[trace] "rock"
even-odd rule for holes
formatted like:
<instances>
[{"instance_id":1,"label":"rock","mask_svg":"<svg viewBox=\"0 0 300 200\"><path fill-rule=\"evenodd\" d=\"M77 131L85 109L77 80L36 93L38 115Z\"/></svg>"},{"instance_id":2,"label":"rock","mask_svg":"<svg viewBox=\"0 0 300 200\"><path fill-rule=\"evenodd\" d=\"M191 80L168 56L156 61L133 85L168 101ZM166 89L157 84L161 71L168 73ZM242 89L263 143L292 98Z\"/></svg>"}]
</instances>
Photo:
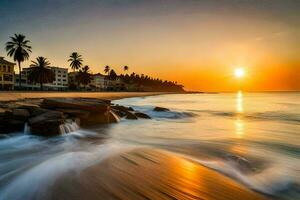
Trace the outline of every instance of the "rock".
<instances>
[{"instance_id":1,"label":"rock","mask_svg":"<svg viewBox=\"0 0 300 200\"><path fill-rule=\"evenodd\" d=\"M139 118L150 119L152 118L148 115L144 113L140 112L135 112L134 114Z\"/></svg>"},{"instance_id":2,"label":"rock","mask_svg":"<svg viewBox=\"0 0 300 200\"><path fill-rule=\"evenodd\" d=\"M30 114L28 110L26 109L21 109L17 108L19 109L13 109L12 114L14 119L18 119L25 122L29 118Z\"/></svg>"},{"instance_id":3,"label":"rock","mask_svg":"<svg viewBox=\"0 0 300 200\"><path fill-rule=\"evenodd\" d=\"M83 101L93 102L104 103L108 105L112 104L111 103L111 100L104 99L90 98L78 98Z\"/></svg>"},{"instance_id":4,"label":"rock","mask_svg":"<svg viewBox=\"0 0 300 200\"><path fill-rule=\"evenodd\" d=\"M135 114L131 111L134 111L133 108L129 107L127 107L119 105L114 105L110 107L112 108L112 110L118 115L121 117L130 116L126 119L134 119L137 117L132 116Z\"/></svg>"},{"instance_id":5,"label":"rock","mask_svg":"<svg viewBox=\"0 0 300 200\"><path fill-rule=\"evenodd\" d=\"M24 118L20 118L16 116L13 115L13 111L9 109L0 109L0 133L11 133L16 132L23 131L25 122Z\"/></svg>"},{"instance_id":6,"label":"rock","mask_svg":"<svg viewBox=\"0 0 300 200\"><path fill-rule=\"evenodd\" d=\"M9 119L9 121L5 120L7 122L4 124L0 122L0 134L5 134L10 133L19 132L23 131L24 127L24 125L25 125L23 121L13 119Z\"/></svg>"},{"instance_id":7,"label":"rock","mask_svg":"<svg viewBox=\"0 0 300 200\"><path fill-rule=\"evenodd\" d=\"M45 113L49 111L50 110L38 107L30 107L32 108L28 108L28 109L30 113L30 117L34 117Z\"/></svg>"},{"instance_id":8,"label":"rock","mask_svg":"<svg viewBox=\"0 0 300 200\"><path fill-rule=\"evenodd\" d=\"M68 109L55 109L58 111L62 112L67 115L68 115L68 117L74 118L85 119L83 118L88 118L90 114L90 113L91 112L82 110Z\"/></svg>"},{"instance_id":9,"label":"rock","mask_svg":"<svg viewBox=\"0 0 300 200\"><path fill-rule=\"evenodd\" d=\"M35 125L33 124L39 123L43 121L51 120L56 119L64 119L63 113L58 111L52 111L48 110L48 111L44 113L37 116L33 117L28 120L30 125Z\"/></svg>"},{"instance_id":10,"label":"rock","mask_svg":"<svg viewBox=\"0 0 300 200\"><path fill-rule=\"evenodd\" d=\"M126 115L126 113L119 110L113 109L111 110L120 117L125 117Z\"/></svg>"},{"instance_id":11,"label":"rock","mask_svg":"<svg viewBox=\"0 0 300 200\"><path fill-rule=\"evenodd\" d=\"M39 106L39 105L27 102L16 102L15 104L20 108L25 108L26 109L34 107L34 108L38 108Z\"/></svg>"},{"instance_id":12,"label":"rock","mask_svg":"<svg viewBox=\"0 0 300 200\"><path fill-rule=\"evenodd\" d=\"M117 123L121 120L120 119L113 111L109 111L108 114L108 119L109 123Z\"/></svg>"},{"instance_id":13,"label":"rock","mask_svg":"<svg viewBox=\"0 0 300 200\"><path fill-rule=\"evenodd\" d=\"M161 107L160 107L156 107L152 110L159 112L171 111L167 108Z\"/></svg>"},{"instance_id":14,"label":"rock","mask_svg":"<svg viewBox=\"0 0 300 200\"><path fill-rule=\"evenodd\" d=\"M40 106L44 99L40 98L25 98L24 100L19 103L25 104L29 104L33 105Z\"/></svg>"},{"instance_id":15,"label":"rock","mask_svg":"<svg viewBox=\"0 0 300 200\"><path fill-rule=\"evenodd\" d=\"M64 116L62 112L56 111L48 111L40 115L38 115L29 119L28 121L31 129L31 133L36 135L47 136L52 136L59 135L60 133L60 128L59 130L60 125L64 124Z\"/></svg>"},{"instance_id":16,"label":"rock","mask_svg":"<svg viewBox=\"0 0 300 200\"><path fill-rule=\"evenodd\" d=\"M114 112L110 110L105 113L97 113L91 112L88 118L80 119L80 121L81 125L85 127L90 126L98 125L103 124L115 123L119 122L119 118Z\"/></svg>"},{"instance_id":17,"label":"rock","mask_svg":"<svg viewBox=\"0 0 300 200\"><path fill-rule=\"evenodd\" d=\"M71 98L50 98L44 100L41 105L42 108L51 109L72 109L88 111L102 113L109 111L110 107L110 105L103 101L94 99L89 99Z\"/></svg>"},{"instance_id":18,"label":"rock","mask_svg":"<svg viewBox=\"0 0 300 200\"><path fill-rule=\"evenodd\" d=\"M134 112L128 111L126 114L126 119L135 120L139 119L138 118L135 114Z\"/></svg>"},{"instance_id":19,"label":"rock","mask_svg":"<svg viewBox=\"0 0 300 200\"><path fill-rule=\"evenodd\" d=\"M0 108L0 117L2 117L6 114L5 113L6 110L2 108Z\"/></svg>"},{"instance_id":20,"label":"rock","mask_svg":"<svg viewBox=\"0 0 300 200\"><path fill-rule=\"evenodd\" d=\"M119 105L115 105L110 107L112 108L119 111L126 113L127 112L131 110L127 107Z\"/></svg>"}]
</instances>

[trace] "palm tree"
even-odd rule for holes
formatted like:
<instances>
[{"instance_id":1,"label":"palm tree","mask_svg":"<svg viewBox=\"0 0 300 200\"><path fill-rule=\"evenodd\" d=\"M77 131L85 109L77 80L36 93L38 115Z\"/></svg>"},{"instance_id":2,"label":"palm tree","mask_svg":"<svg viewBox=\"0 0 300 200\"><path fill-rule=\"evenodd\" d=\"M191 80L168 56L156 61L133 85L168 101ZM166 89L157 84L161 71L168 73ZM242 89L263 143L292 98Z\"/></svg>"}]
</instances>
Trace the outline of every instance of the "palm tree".
<instances>
[{"instance_id":1,"label":"palm tree","mask_svg":"<svg viewBox=\"0 0 300 200\"><path fill-rule=\"evenodd\" d=\"M18 62L19 72L19 88L21 88L21 62L25 62L24 61L29 59L29 53L33 52L31 50L32 47L27 44L31 42L30 41L25 39L25 36L21 34L14 34L14 36L9 38L12 40L8 42L7 42L5 47L8 56L13 57L13 60Z\"/></svg>"},{"instance_id":2,"label":"palm tree","mask_svg":"<svg viewBox=\"0 0 300 200\"><path fill-rule=\"evenodd\" d=\"M91 75L89 71L89 65L88 67L87 65L83 67L79 72L76 78L78 82L84 85L84 86L88 85L91 81L92 79Z\"/></svg>"},{"instance_id":3,"label":"palm tree","mask_svg":"<svg viewBox=\"0 0 300 200\"><path fill-rule=\"evenodd\" d=\"M82 65L83 60L81 55L76 52L73 52L69 57L68 62L70 62L70 66L74 71L75 73L75 71L80 69Z\"/></svg>"},{"instance_id":4,"label":"palm tree","mask_svg":"<svg viewBox=\"0 0 300 200\"><path fill-rule=\"evenodd\" d=\"M110 71L110 68L107 64L107 66L105 66L104 71L107 75Z\"/></svg>"},{"instance_id":5,"label":"palm tree","mask_svg":"<svg viewBox=\"0 0 300 200\"><path fill-rule=\"evenodd\" d=\"M37 56L36 61L32 61L32 65L30 67L30 72L28 78L31 81L35 83L40 83L40 89L43 90L43 84L46 83L52 83L55 79L55 75L51 69L49 67L50 63L48 62L47 58L43 57L38 57Z\"/></svg>"},{"instance_id":6,"label":"palm tree","mask_svg":"<svg viewBox=\"0 0 300 200\"><path fill-rule=\"evenodd\" d=\"M123 68L124 72L128 71L129 69L129 67L125 65Z\"/></svg>"},{"instance_id":7,"label":"palm tree","mask_svg":"<svg viewBox=\"0 0 300 200\"><path fill-rule=\"evenodd\" d=\"M118 76L114 70L112 69L109 74L109 80L116 80Z\"/></svg>"}]
</instances>

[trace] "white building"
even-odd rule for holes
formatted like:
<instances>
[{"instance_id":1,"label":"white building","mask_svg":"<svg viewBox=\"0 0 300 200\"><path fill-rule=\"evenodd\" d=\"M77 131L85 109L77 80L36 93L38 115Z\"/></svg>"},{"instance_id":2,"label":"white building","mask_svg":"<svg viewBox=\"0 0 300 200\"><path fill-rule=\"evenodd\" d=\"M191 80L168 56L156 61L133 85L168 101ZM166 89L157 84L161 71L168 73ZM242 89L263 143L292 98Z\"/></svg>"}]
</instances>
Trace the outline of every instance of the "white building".
<instances>
[{"instance_id":1,"label":"white building","mask_svg":"<svg viewBox=\"0 0 300 200\"><path fill-rule=\"evenodd\" d=\"M106 80L108 81L107 84L106 90L109 91L123 91L127 90L126 84L124 82L120 77L117 77L116 80Z\"/></svg>"},{"instance_id":2,"label":"white building","mask_svg":"<svg viewBox=\"0 0 300 200\"><path fill-rule=\"evenodd\" d=\"M51 69L55 74L55 80L52 84L56 86L58 87L56 88L68 88L68 68L55 67L51 67Z\"/></svg>"},{"instance_id":3,"label":"white building","mask_svg":"<svg viewBox=\"0 0 300 200\"><path fill-rule=\"evenodd\" d=\"M55 80L51 83L44 84L44 90L53 90L57 91L66 90L68 89L68 70L67 68L55 67L50 67L50 68L53 72L55 75ZM29 79L28 81L28 76L30 72L30 67L28 68L23 68L22 73L21 71L22 81L22 87L23 89L34 90L38 90L40 87L39 83L32 83ZM16 79L15 86L18 86L18 76L16 76Z\"/></svg>"},{"instance_id":4,"label":"white building","mask_svg":"<svg viewBox=\"0 0 300 200\"><path fill-rule=\"evenodd\" d=\"M92 74L92 79L90 85L92 88L98 91L106 90L108 86L108 82L109 83L105 75L101 74L102 73Z\"/></svg>"},{"instance_id":5,"label":"white building","mask_svg":"<svg viewBox=\"0 0 300 200\"><path fill-rule=\"evenodd\" d=\"M0 57L0 90L13 90L14 88L14 80L15 74L14 69L15 63L14 63L4 60L4 57Z\"/></svg>"}]
</instances>

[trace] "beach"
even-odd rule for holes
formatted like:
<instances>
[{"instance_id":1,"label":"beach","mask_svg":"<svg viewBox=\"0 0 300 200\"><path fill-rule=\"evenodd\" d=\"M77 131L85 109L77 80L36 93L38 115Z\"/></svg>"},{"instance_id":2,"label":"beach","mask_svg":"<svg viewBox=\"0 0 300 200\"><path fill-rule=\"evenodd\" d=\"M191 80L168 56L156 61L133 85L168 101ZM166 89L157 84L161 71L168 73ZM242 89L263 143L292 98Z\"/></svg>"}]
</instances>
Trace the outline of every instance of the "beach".
<instances>
[{"instance_id":1,"label":"beach","mask_svg":"<svg viewBox=\"0 0 300 200\"><path fill-rule=\"evenodd\" d=\"M52 190L52 198L44 198L47 199L59 200L68 199L76 200L83 199L133 199L137 200L150 199L196 199L219 200L237 199L252 200L254 199L259 200L266 199L261 195L257 194L238 184L226 177L220 174L198 164L171 154L167 152L149 148L138 148L140 149L131 150L114 155L100 163L87 168L76 175L71 172L61 177L56 181Z\"/></svg>"},{"instance_id":2,"label":"beach","mask_svg":"<svg viewBox=\"0 0 300 200\"><path fill-rule=\"evenodd\" d=\"M112 100L124 98L137 97L150 96L164 94L170 94L172 93L164 92L55 92L51 91L37 92L30 91L26 92L9 91L1 92L0 90L0 101L6 101L19 100L27 98L50 98L54 97L65 98L76 98L80 97L85 98L95 98Z\"/></svg>"}]
</instances>

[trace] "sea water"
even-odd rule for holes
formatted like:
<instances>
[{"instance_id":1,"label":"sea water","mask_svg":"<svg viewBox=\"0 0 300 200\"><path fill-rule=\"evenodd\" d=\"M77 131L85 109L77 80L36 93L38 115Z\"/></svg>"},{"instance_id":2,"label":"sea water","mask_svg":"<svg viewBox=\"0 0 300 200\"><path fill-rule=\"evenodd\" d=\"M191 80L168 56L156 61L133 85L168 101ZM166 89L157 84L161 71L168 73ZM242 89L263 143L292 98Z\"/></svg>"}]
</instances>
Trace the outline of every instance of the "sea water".
<instances>
[{"instance_id":1,"label":"sea water","mask_svg":"<svg viewBox=\"0 0 300 200\"><path fill-rule=\"evenodd\" d=\"M22 133L17 133L4 136L0 140L0 199L42 199L56 179L63 174L71 170L78 172L103 160L116 153L143 146L164 150L215 170L227 176L250 189L266 195L271 198L290 199L300 199L300 190L300 93L248 93L239 92L235 93L205 94L175 94L117 100L112 102L132 107L151 116L152 120L127 120L123 119L120 123L96 127L91 130L79 130L73 133L47 139ZM166 112L157 112L153 111L154 106L166 107L171 110Z\"/></svg>"}]
</instances>

